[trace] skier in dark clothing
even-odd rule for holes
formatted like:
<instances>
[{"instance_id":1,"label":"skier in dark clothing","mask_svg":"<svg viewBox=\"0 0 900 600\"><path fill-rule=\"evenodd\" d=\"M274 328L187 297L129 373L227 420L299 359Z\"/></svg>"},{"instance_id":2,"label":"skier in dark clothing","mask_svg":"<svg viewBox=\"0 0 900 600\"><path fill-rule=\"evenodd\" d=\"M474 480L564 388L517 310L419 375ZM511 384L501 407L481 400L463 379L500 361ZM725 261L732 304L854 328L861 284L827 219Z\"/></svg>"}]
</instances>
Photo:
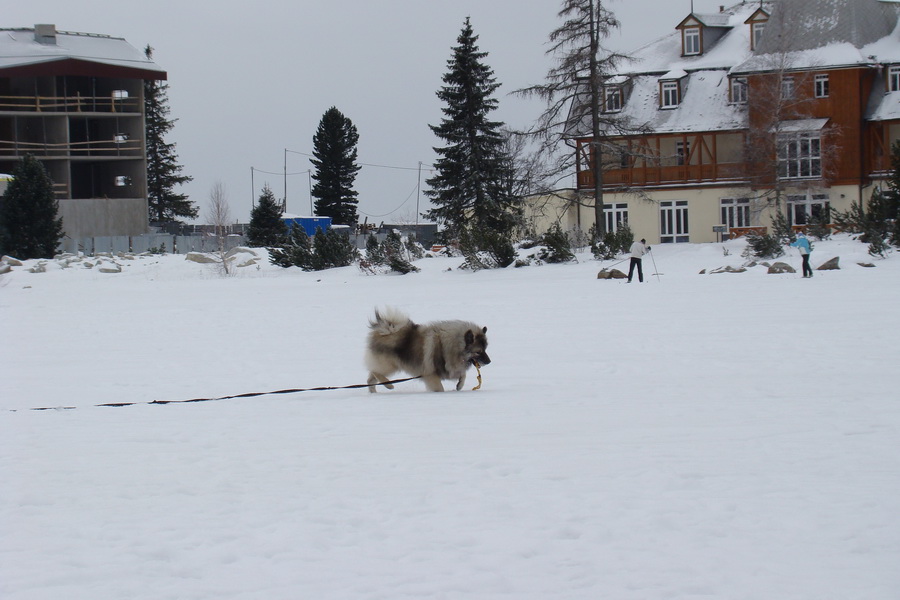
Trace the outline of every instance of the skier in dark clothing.
<instances>
[{"instance_id":1,"label":"skier in dark clothing","mask_svg":"<svg viewBox=\"0 0 900 600\"><path fill-rule=\"evenodd\" d=\"M646 245L646 239L642 239L633 243L630 250L631 259L628 276L628 283L631 283L635 267L637 267L639 281L643 283L642 264L642 256L650 251L650 247Z\"/></svg>"}]
</instances>

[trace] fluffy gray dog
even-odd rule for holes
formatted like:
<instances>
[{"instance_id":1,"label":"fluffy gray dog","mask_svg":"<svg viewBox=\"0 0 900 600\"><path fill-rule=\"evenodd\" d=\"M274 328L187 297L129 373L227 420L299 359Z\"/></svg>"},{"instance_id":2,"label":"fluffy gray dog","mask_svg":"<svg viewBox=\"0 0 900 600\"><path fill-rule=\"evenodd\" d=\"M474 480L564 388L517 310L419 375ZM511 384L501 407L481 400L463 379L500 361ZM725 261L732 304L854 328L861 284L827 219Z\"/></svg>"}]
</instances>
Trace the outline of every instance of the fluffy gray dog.
<instances>
[{"instance_id":1,"label":"fluffy gray dog","mask_svg":"<svg viewBox=\"0 0 900 600\"><path fill-rule=\"evenodd\" d=\"M376 392L376 384L390 380L390 375L402 370L413 376L422 376L428 391L444 391L442 380L456 380L456 389L461 390L466 380L466 372L470 365L488 365L491 361L486 351L487 346L486 329L470 322L455 320L440 321L424 324L416 324L400 311L389 308L382 311L375 310L375 319L370 321L370 329L365 357L365 364L369 370L368 383L370 392ZM392 389L393 385L387 384L387 388Z\"/></svg>"}]
</instances>

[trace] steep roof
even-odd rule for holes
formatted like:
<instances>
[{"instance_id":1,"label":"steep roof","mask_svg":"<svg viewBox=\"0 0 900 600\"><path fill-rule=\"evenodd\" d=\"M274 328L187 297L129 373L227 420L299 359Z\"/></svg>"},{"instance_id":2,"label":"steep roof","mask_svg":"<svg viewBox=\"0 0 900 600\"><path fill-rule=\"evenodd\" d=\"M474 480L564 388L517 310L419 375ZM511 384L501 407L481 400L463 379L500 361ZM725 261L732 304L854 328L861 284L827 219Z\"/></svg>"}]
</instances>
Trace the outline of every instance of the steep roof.
<instances>
[{"instance_id":1,"label":"steep roof","mask_svg":"<svg viewBox=\"0 0 900 600\"><path fill-rule=\"evenodd\" d=\"M773 13L767 24L757 52L763 54L785 50L809 50L839 43L848 43L857 48L861 48L891 34L898 21L897 6L872 0L780 0L775 5Z\"/></svg>"},{"instance_id":2,"label":"steep roof","mask_svg":"<svg viewBox=\"0 0 900 600\"><path fill-rule=\"evenodd\" d=\"M778 56L778 61L792 69L853 66L887 62L900 62L900 5L874 0L780 0L776 5L757 49L753 56L735 66L731 73L746 73L769 70L773 56Z\"/></svg>"},{"instance_id":3,"label":"steep roof","mask_svg":"<svg viewBox=\"0 0 900 600\"><path fill-rule=\"evenodd\" d=\"M622 62L615 77L606 82L610 85L624 85L627 92L619 117L633 126L645 125L655 132L664 133L737 130L747 127L746 106L728 103L729 75L744 74L771 69L773 38L797 38L791 51L785 53L785 63L793 69L892 64L900 64L900 3L875 0L780 0L776 2L763 2L762 7L771 15L756 51L751 50L749 18L761 9L760 1L743 1L720 12L715 21L727 28L727 32L700 55L681 57L681 32L676 31L634 51L630 59ZM900 118L897 93L883 94L874 92L866 117L872 120ZM676 108L659 109L659 80L670 77L679 73L683 100ZM584 137L591 128L584 121L570 125L569 132L573 137Z\"/></svg>"},{"instance_id":4,"label":"steep roof","mask_svg":"<svg viewBox=\"0 0 900 600\"><path fill-rule=\"evenodd\" d=\"M689 72L702 69L729 68L751 56L750 43L750 29L744 22L760 7L758 2L747 3L743 2L724 10L717 15L716 21L719 26L727 28L727 32L701 55L681 57L681 33L677 31L656 40L630 53L631 59L622 62L619 73L626 75L661 73L679 69ZM703 17L710 19L709 15L695 15L695 17Z\"/></svg>"},{"instance_id":5,"label":"steep roof","mask_svg":"<svg viewBox=\"0 0 900 600\"><path fill-rule=\"evenodd\" d=\"M160 80L166 79L166 72L124 39L104 35L57 31L54 26L37 26L33 28L0 29L0 75L9 76L30 73L51 75L86 74L93 68L116 76Z\"/></svg>"}]
</instances>

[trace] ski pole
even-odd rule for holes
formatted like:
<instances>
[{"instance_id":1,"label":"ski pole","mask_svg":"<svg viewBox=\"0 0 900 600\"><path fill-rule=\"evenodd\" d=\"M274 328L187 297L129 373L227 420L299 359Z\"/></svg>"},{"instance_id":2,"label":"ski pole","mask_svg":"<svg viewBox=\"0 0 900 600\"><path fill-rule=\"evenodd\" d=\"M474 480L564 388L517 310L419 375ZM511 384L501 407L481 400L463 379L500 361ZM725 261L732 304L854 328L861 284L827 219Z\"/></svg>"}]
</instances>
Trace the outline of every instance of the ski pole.
<instances>
[{"instance_id":1,"label":"ski pole","mask_svg":"<svg viewBox=\"0 0 900 600\"><path fill-rule=\"evenodd\" d=\"M658 269L656 265L654 256L652 252L652 247L649 251L650 255L651 255L651 259L653 263L655 274L656 275L659 282L661 282L661 280L659 276Z\"/></svg>"}]
</instances>

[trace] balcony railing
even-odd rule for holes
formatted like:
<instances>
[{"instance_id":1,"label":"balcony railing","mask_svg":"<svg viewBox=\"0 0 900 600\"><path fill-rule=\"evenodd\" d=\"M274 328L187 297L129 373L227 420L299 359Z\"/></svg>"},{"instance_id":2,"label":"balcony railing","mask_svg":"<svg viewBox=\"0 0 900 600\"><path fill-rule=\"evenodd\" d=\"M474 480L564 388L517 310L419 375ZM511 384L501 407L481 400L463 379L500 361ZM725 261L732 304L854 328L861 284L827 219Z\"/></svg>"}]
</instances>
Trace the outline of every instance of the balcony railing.
<instances>
[{"instance_id":1,"label":"balcony railing","mask_svg":"<svg viewBox=\"0 0 900 600\"><path fill-rule=\"evenodd\" d=\"M128 156L133 157L142 155L142 139L128 139L123 141L111 140L99 140L79 142L55 143L31 142L0 140L0 156L18 156L26 154L48 157L73 157L80 156L103 157Z\"/></svg>"},{"instance_id":2,"label":"balcony railing","mask_svg":"<svg viewBox=\"0 0 900 600\"><path fill-rule=\"evenodd\" d=\"M99 112L114 113L141 113L141 98L124 96L114 94L109 96L0 96L0 111L27 112L82 112L95 113Z\"/></svg>"},{"instance_id":3,"label":"balcony railing","mask_svg":"<svg viewBox=\"0 0 900 600\"><path fill-rule=\"evenodd\" d=\"M684 184L711 181L732 181L741 179L745 177L744 166L739 163L718 164L638 167L629 169L612 169L604 172L604 185L613 187ZM580 171L577 175L578 188L589 189L593 187L593 173L589 171Z\"/></svg>"}]
</instances>

